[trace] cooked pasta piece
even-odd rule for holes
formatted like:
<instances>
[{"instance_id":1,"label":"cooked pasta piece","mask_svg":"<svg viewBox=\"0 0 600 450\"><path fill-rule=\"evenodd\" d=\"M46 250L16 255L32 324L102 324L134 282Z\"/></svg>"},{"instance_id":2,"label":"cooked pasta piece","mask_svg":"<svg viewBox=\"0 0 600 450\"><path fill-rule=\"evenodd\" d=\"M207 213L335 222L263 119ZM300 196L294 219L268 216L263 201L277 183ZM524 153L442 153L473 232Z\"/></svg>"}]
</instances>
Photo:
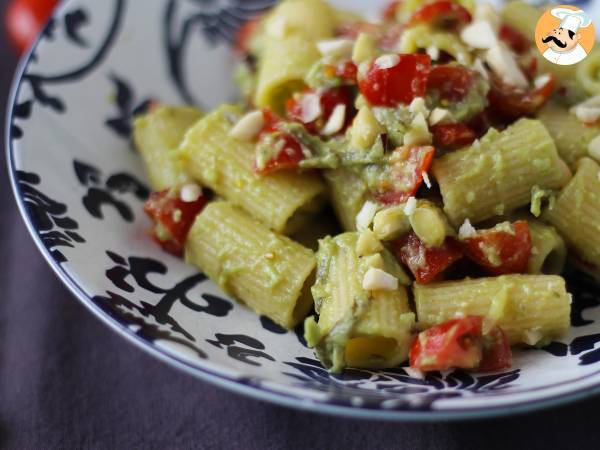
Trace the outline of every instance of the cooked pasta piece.
<instances>
[{"instance_id":1,"label":"cooked pasta piece","mask_svg":"<svg viewBox=\"0 0 600 450\"><path fill-rule=\"evenodd\" d=\"M546 345L553 339L560 338L570 326L570 297L566 291L564 279L558 276L548 275L506 275L498 277L442 282L425 285L415 284L414 289L414 296L419 327L424 329L458 317L469 315L478 315L487 317L491 322L499 325L506 334L511 344Z\"/></svg>"},{"instance_id":2,"label":"cooked pasta piece","mask_svg":"<svg viewBox=\"0 0 600 450\"><path fill-rule=\"evenodd\" d=\"M316 42L298 34L293 34L281 40L269 40L259 60L258 73L258 81L254 101L257 106L263 108L270 108L279 113L283 112L286 100L295 92L302 90L306 87L304 80L312 66L319 60L320 56L316 46Z\"/></svg>"},{"instance_id":3,"label":"cooked pasta piece","mask_svg":"<svg viewBox=\"0 0 600 450\"><path fill-rule=\"evenodd\" d=\"M586 262L594 265L596 272L600 267L600 166L590 158L583 158L578 162L576 174L567 186L562 190L553 208L545 213L544 218L553 224L580 258Z\"/></svg>"},{"instance_id":4,"label":"cooked pasta piece","mask_svg":"<svg viewBox=\"0 0 600 450\"><path fill-rule=\"evenodd\" d=\"M535 220L529 220L528 223L532 241L532 253L529 262L527 272L531 274L542 274L557 275L562 273L565 264L567 253L566 245L563 239L558 233L554 227Z\"/></svg>"},{"instance_id":5,"label":"cooked pasta piece","mask_svg":"<svg viewBox=\"0 0 600 450\"><path fill-rule=\"evenodd\" d=\"M313 252L288 238L274 233L230 202L218 201L209 204L198 216L188 235L185 251L186 261L197 266L222 288L254 310L269 317L275 322L286 328L291 328L304 319L313 304L310 291L316 260Z\"/></svg>"},{"instance_id":6,"label":"cooked pasta piece","mask_svg":"<svg viewBox=\"0 0 600 450\"><path fill-rule=\"evenodd\" d=\"M600 95L600 50L595 49L582 61L576 65L577 69L577 81L588 95L593 96Z\"/></svg>"},{"instance_id":7,"label":"cooked pasta piece","mask_svg":"<svg viewBox=\"0 0 600 450\"><path fill-rule=\"evenodd\" d=\"M461 64L471 66L473 59L468 47L464 45L456 34L444 32L435 32L430 27L423 25L419 25L411 28L404 32L399 45L399 49L401 53L416 53L420 50L426 50L433 47L445 52L450 55Z\"/></svg>"},{"instance_id":8,"label":"cooked pasta piece","mask_svg":"<svg viewBox=\"0 0 600 450\"><path fill-rule=\"evenodd\" d=\"M312 316L305 323L305 333L308 344L316 349L317 354L326 367L333 372L338 372L347 366L373 368L393 367L406 360L411 339L411 328L415 318L409 307L407 293L404 287L397 284L407 276L399 273L400 268L386 250L361 257L357 256L357 246L360 240L360 234L351 232L321 240L318 254L317 281L312 289L316 310L319 315L318 324Z\"/></svg>"},{"instance_id":9,"label":"cooked pasta piece","mask_svg":"<svg viewBox=\"0 0 600 450\"><path fill-rule=\"evenodd\" d=\"M576 164L579 159L588 155L588 145L594 138L600 135L600 126L594 125L587 125L581 122L575 115L570 113L567 109L553 105L549 105L539 112L539 118L543 123L554 140L560 157L568 164L571 169L575 168Z\"/></svg>"},{"instance_id":10,"label":"cooked pasta piece","mask_svg":"<svg viewBox=\"0 0 600 450\"><path fill-rule=\"evenodd\" d=\"M269 13L265 19L265 32L270 39L275 40L280 40L292 35L299 35L314 41L328 38L333 35L338 19L339 13L334 10L326 1L320 0L287 0L282 2Z\"/></svg>"},{"instance_id":11,"label":"cooked pasta piece","mask_svg":"<svg viewBox=\"0 0 600 450\"><path fill-rule=\"evenodd\" d=\"M344 230L349 231L356 231L356 217L369 197L369 192L366 184L359 175L350 169L343 168L325 171L324 175L329 187L330 199L337 216Z\"/></svg>"},{"instance_id":12,"label":"cooked pasta piece","mask_svg":"<svg viewBox=\"0 0 600 450\"><path fill-rule=\"evenodd\" d=\"M318 175L306 173L279 172L263 176L256 175L252 169L255 152L255 144L234 139L230 134L232 128L242 115L242 109L229 105L224 105L197 123L186 135L180 149L180 156L190 175L201 183L245 210L276 232L290 234L296 231L313 215L322 209L326 187Z\"/></svg>"},{"instance_id":13,"label":"cooked pasta piece","mask_svg":"<svg viewBox=\"0 0 600 450\"><path fill-rule=\"evenodd\" d=\"M532 188L537 185L541 188L554 189L564 186L569 180L569 170L558 155L554 142L543 124L536 120L522 119L501 133L493 129L469 148L447 154L433 161L432 171L439 184L444 202L444 211L454 225L458 226L466 219L476 223L492 217L508 213L530 202Z\"/></svg>"},{"instance_id":14,"label":"cooked pasta piece","mask_svg":"<svg viewBox=\"0 0 600 450\"><path fill-rule=\"evenodd\" d=\"M159 191L183 184L190 178L176 157L176 151L187 130L201 118L202 114L199 110L189 107L182 107L160 106L156 110L136 119L134 123L134 130L133 135L136 148L141 155L153 190Z\"/></svg>"}]
</instances>

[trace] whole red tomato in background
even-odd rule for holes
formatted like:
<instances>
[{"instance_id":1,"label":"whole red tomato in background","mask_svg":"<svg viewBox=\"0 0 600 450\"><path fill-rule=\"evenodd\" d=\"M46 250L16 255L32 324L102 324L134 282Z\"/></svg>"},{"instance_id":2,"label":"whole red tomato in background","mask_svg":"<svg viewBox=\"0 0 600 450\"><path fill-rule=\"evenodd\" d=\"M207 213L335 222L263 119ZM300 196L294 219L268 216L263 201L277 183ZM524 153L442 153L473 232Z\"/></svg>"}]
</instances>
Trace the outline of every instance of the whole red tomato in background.
<instances>
[{"instance_id":1,"label":"whole red tomato in background","mask_svg":"<svg viewBox=\"0 0 600 450\"><path fill-rule=\"evenodd\" d=\"M26 52L33 43L44 26L56 6L60 0L13 0L9 5L5 14L5 25L9 39L14 48L20 53Z\"/></svg>"}]
</instances>

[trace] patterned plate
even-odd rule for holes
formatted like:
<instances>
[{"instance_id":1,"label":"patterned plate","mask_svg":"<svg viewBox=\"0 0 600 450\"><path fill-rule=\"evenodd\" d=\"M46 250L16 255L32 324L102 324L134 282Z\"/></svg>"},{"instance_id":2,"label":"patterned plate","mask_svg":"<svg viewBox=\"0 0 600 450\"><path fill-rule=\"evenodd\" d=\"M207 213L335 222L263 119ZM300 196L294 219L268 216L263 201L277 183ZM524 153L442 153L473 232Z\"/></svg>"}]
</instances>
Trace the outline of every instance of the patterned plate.
<instances>
[{"instance_id":1,"label":"patterned plate","mask_svg":"<svg viewBox=\"0 0 600 450\"><path fill-rule=\"evenodd\" d=\"M8 161L16 197L31 234L50 265L81 302L116 331L150 353L198 377L244 394L302 409L367 418L414 420L452 419L513 413L586 396L600 390L600 290L591 280L579 274L569 274L570 291L574 294L572 329L564 339L543 350L517 351L513 369L496 374L432 373L422 379L406 368L382 371L350 370L339 376L328 375L305 344L300 331L288 332L227 298L201 273L159 250L145 235L149 225L141 207L148 192L142 167L130 143L130 119L153 99L174 103L191 102L208 109L237 96L230 78L233 60L230 45L236 30L244 20L269 6L272 0L72 0L63 4L19 69L8 110L7 133ZM336 3L359 10L381 6L383 1L340 0Z\"/></svg>"}]
</instances>

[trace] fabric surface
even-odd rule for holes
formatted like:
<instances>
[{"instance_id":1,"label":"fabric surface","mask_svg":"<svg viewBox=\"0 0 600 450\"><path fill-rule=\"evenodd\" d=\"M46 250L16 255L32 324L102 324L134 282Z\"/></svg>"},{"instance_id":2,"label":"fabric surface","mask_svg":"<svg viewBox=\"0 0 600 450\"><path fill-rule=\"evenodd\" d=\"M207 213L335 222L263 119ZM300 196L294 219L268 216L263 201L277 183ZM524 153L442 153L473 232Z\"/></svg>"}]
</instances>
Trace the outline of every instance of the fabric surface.
<instances>
[{"instance_id":1,"label":"fabric surface","mask_svg":"<svg viewBox=\"0 0 600 450\"><path fill-rule=\"evenodd\" d=\"M18 213L8 181L6 166L2 163L0 179L0 285L3 291L0 300L0 447L17 449L78 448L165 448L324 449L345 448L467 449L520 448L600 448L600 431L598 425L600 397L549 411L505 419L477 422L424 424L378 423L357 421L294 411L233 394L179 372L132 346L89 313L63 286L36 249ZM3 34L0 40L0 103L4 106L16 61ZM4 10L8 0L0 0L0 11Z\"/></svg>"}]
</instances>

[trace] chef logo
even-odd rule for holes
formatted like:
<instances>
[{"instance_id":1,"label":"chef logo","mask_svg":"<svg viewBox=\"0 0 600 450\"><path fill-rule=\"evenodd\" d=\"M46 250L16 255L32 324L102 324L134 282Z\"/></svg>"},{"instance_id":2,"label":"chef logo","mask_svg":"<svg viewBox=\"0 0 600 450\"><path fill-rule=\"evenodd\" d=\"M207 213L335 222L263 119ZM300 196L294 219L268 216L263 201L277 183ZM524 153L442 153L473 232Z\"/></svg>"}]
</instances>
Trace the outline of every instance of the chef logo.
<instances>
[{"instance_id":1,"label":"chef logo","mask_svg":"<svg viewBox=\"0 0 600 450\"><path fill-rule=\"evenodd\" d=\"M545 58L552 63L560 65L572 65L578 63L587 57L594 45L596 35L593 23L589 15L579 8L567 5L561 5L544 13L538 22L535 37L538 48Z\"/></svg>"}]
</instances>

